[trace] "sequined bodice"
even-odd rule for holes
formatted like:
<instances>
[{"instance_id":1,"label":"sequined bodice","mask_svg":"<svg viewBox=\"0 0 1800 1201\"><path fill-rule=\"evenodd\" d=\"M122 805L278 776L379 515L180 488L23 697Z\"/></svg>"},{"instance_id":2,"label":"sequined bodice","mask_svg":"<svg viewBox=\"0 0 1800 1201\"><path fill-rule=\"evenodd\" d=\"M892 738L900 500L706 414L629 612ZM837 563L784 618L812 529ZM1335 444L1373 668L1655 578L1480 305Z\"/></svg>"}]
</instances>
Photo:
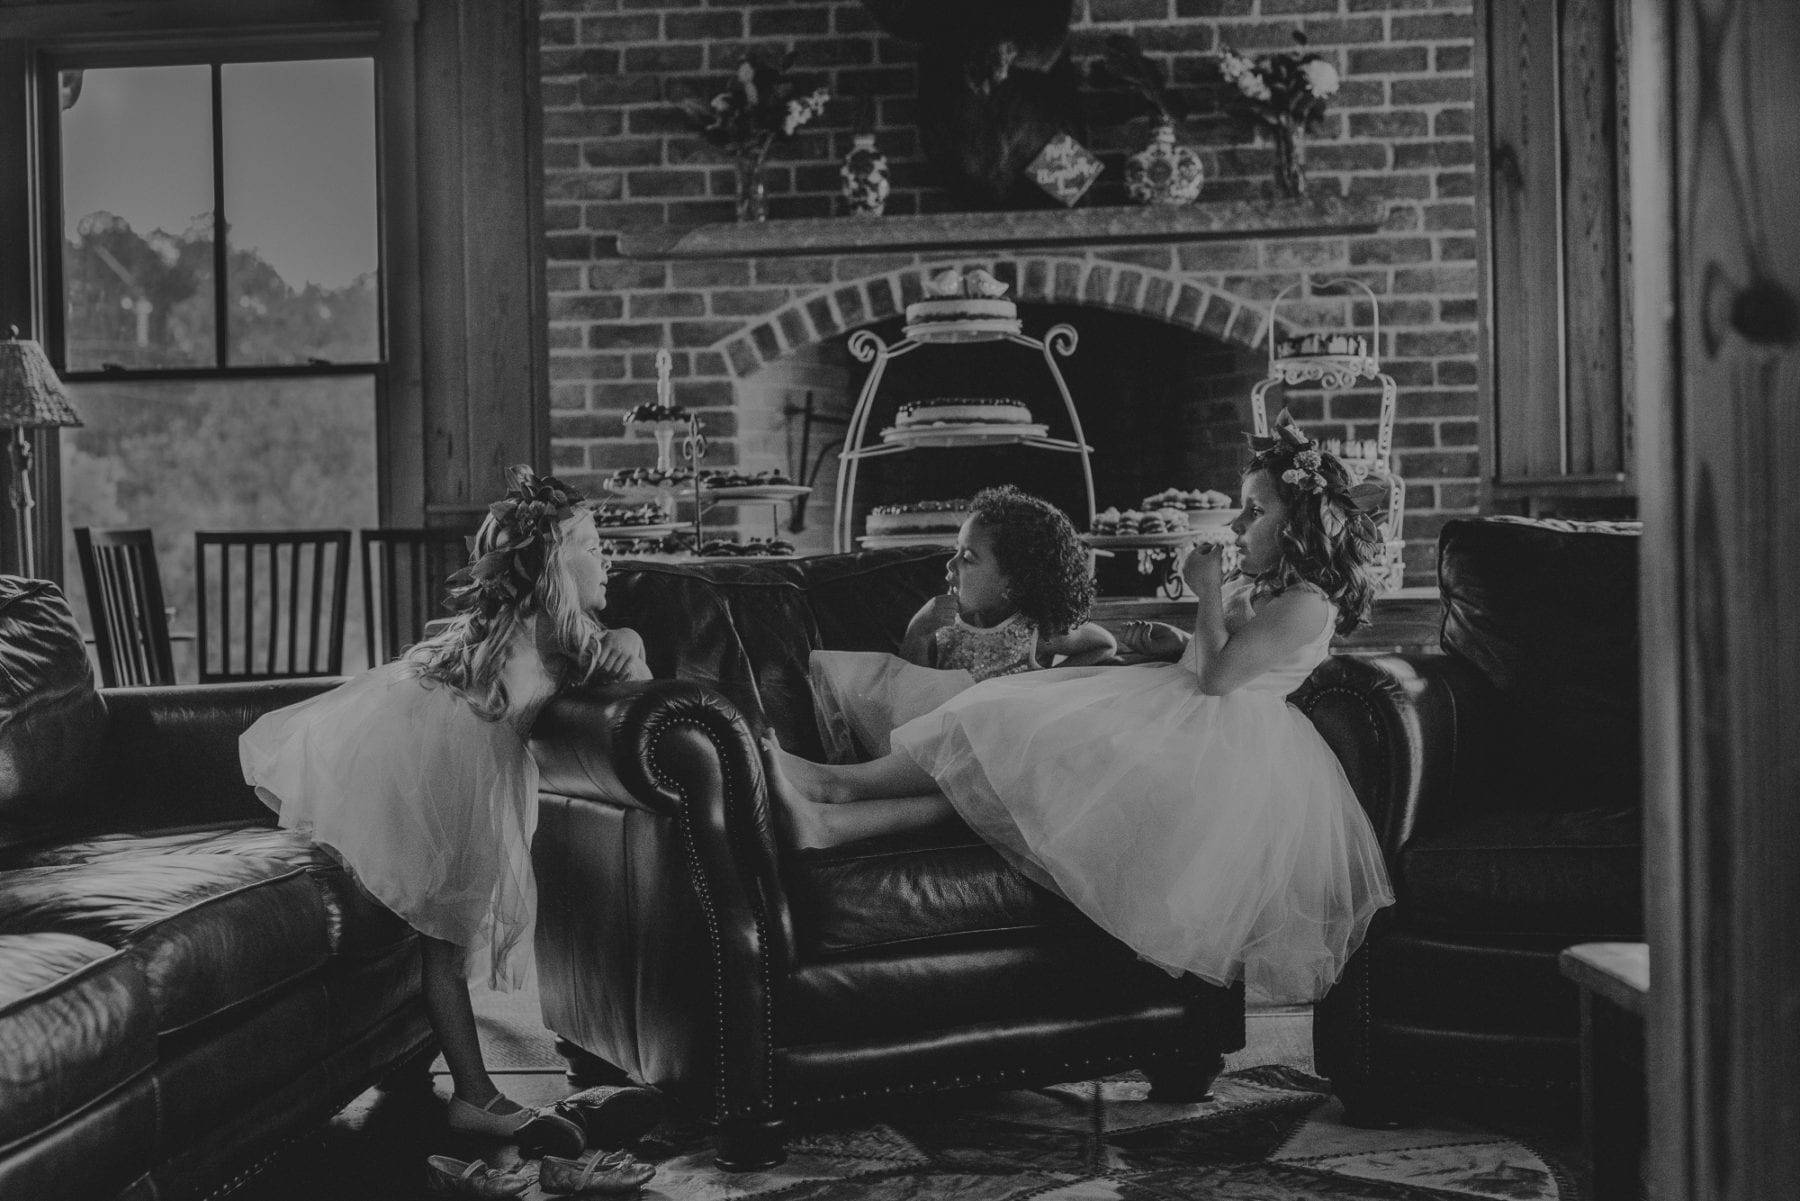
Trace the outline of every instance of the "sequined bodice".
<instances>
[{"instance_id":1,"label":"sequined bodice","mask_svg":"<svg viewBox=\"0 0 1800 1201\"><path fill-rule=\"evenodd\" d=\"M968 670L978 681L1036 669L1037 630L1034 624L1019 614L1015 614L997 626L985 628L969 625L958 616L935 632L935 665L940 668Z\"/></svg>"}]
</instances>

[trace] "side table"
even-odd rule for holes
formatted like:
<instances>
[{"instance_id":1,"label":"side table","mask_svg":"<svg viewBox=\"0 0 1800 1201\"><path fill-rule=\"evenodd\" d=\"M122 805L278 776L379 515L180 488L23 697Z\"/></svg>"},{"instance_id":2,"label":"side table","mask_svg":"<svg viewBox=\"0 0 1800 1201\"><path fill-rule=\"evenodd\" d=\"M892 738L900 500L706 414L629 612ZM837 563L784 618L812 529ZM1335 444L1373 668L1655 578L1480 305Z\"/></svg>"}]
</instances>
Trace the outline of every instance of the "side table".
<instances>
[{"instance_id":1,"label":"side table","mask_svg":"<svg viewBox=\"0 0 1800 1201\"><path fill-rule=\"evenodd\" d=\"M1560 971L1580 989L1582 1113L1583 1136L1590 1169L1592 1201L1636 1201L1646 1195L1642 1177L1647 1107L1644 1068L1645 1013L1649 986L1649 950L1645 943L1590 943L1569 947L1560 954Z\"/></svg>"}]
</instances>

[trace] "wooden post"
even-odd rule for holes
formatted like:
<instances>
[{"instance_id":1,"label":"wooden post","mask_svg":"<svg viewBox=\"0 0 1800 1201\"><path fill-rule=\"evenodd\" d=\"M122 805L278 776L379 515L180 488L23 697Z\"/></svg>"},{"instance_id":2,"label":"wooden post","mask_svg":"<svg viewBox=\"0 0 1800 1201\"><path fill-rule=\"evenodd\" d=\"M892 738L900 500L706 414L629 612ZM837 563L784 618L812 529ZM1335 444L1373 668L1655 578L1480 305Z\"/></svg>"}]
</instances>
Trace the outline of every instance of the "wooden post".
<instances>
[{"instance_id":1,"label":"wooden post","mask_svg":"<svg viewBox=\"0 0 1800 1201\"><path fill-rule=\"evenodd\" d=\"M1632 193L1640 468L1645 523L1643 611L1648 920L1653 972L1647 1045L1652 1196L1670 1201L1749 1201L1798 1195L1800 1177L1800 875L1793 867L1800 829L1800 517L1800 142L1792 111L1791 65L1800 54L1800 6L1789 0L1642 0L1632 9Z\"/></svg>"}]
</instances>

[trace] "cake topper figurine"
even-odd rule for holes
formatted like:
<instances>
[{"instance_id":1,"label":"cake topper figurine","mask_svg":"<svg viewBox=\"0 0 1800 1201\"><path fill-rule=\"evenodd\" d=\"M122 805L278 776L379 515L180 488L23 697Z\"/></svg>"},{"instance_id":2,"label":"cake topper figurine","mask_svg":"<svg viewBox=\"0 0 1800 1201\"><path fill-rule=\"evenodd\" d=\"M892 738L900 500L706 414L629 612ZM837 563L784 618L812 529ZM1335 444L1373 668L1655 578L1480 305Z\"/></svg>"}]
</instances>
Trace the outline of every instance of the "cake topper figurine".
<instances>
[{"instance_id":1,"label":"cake topper figurine","mask_svg":"<svg viewBox=\"0 0 1800 1201\"><path fill-rule=\"evenodd\" d=\"M670 407L672 403L672 355L667 347L658 349L655 359L657 370L657 403L659 407Z\"/></svg>"}]
</instances>

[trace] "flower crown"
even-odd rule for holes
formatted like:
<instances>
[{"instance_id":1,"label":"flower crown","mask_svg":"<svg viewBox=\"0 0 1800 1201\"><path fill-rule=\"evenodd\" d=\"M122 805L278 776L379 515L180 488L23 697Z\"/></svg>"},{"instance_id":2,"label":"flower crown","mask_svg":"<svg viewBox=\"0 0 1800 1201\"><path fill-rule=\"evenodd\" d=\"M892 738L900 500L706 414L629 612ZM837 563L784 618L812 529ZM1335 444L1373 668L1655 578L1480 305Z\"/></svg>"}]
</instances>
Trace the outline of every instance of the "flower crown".
<instances>
[{"instance_id":1,"label":"flower crown","mask_svg":"<svg viewBox=\"0 0 1800 1201\"><path fill-rule=\"evenodd\" d=\"M491 529L491 548L477 556L479 536L470 539L471 562L447 579L446 606L455 613L477 611L490 621L502 608L518 604L531 593L543 571L556 527L576 514L586 501L582 494L549 475L537 476L527 465L509 467L507 496L491 505L484 526Z\"/></svg>"},{"instance_id":2,"label":"flower crown","mask_svg":"<svg viewBox=\"0 0 1800 1201\"><path fill-rule=\"evenodd\" d=\"M1249 435L1249 443L1258 463L1301 492L1325 497L1340 496L1363 513L1372 513L1383 501L1387 492L1379 483L1367 482L1350 487L1348 473L1337 459L1299 429L1288 410L1283 409L1276 418L1272 435ZM1328 528L1335 533L1340 520L1329 504L1322 507ZM1344 482L1335 484L1326 472L1327 460L1337 464L1337 475Z\"/></svg>"}]
</instances>

